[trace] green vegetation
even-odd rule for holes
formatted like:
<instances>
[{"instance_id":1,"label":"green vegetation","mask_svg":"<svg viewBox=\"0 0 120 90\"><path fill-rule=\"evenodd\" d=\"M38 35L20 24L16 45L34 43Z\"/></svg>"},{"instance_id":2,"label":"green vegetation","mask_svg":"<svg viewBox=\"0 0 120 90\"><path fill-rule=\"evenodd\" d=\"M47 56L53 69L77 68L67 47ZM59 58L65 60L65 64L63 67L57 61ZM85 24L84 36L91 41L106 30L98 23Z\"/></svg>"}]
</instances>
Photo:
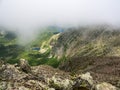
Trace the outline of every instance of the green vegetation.
<instances>
[{"instance_id":1,"label":"green vegetation","mask_svg":"<svg viewBox=\"0 0 120 90\"><path fill-rule=\"evenodd\" d=\"M57 58L52 58L54 57L49 58L50 50L49 50L44 53L42 53L42 54L37 51L28 51L30 52L26 51L21 54L22 55L18 57L24 58L29 61L29 64L34 66L42 64L52 65L50 66L57 67L59 65L59 61L57 61Z\"/></svg>"},{"instance_id":2,"label":"green vegetation","mask_svg":"<svg viewBox=\"0 0 120 90\"><path fill-rule=\"evenodd\" d=\"M0 33L0 58L1 58L7 62L12 64L17 63L20 58L23 58L29 61L30 65L37 66L35 65L45 64L50 65L54 67L58 67L60 63L63 63L70 58L75 57L94 57L103 56L101 57L108 56L120 56L120 38L119 40L120 35L120 31L118 30L113 30L113 29L109 27L105 27L101 26L102 27L92 27L86 28L88 27L82 28L73 28L69 30L67 30L63 33L59 34L57 30L57 28L49 27L43 29L42 32L38 33L33 41L23 46L22 45L18 45L17 42L18 39L15 33L6 31L4 34ZM38 50L33 49L35 48L38 48ZM39 49L40 47L40 51Z\"/></svg>"},{"instance_id":3,"label":"green vegetation","mask_svg":"<svg viewBox=\"0 0 120 90\"><path fill-rule=\"evenodd\" d=\"M41 32L36 36L38 36L35 40L28 44L24 52L19 55L19 58L24 58L29 61L30 65L34 65L32 66L43 64L52 65L50 66L57 67L59 65L59 61L56 59L58 58L50 57L50 53L51 49L49 43L50 38L54 35L54 32L58 31L56 30L51 29L53 30L50 29L52 28L48 28L43 31L45 32ZM32 47L40 47L41 50L42 48L46 50L44 53L40 53L40 51L34 50L32 50Z\"/></svg>"},{"instance_id":4,"label":"green vegetation","mask_svg":"<svg viewBox=\"0 0 120 90\"><path fill-rule=\"evenodd\" d=\"M5 61L12 64L18 63L19 59L22 58L23 58L29 61L30 65L37 66L35 65L45 64L50 65L54 67L57 67L58 66L60 61L57 60L57 58L51 57L50 58L50 53L51 49L49 45L49 40L54 34L55 36L54 32L57 32L57 30L55 27L54 29L50 27L49 27L47 28L46 28L39 33L38 34L35 40L24 46L20 45L17 44L17 37L15 33L9 31L5 31L5 34L1 35L3 34L0 35L0 58ZM39 50L35 50L31 49L34 47L39 47L41 49L43 48L47 50L43 53L40 53Z\"/></svg>"}]
</instances>

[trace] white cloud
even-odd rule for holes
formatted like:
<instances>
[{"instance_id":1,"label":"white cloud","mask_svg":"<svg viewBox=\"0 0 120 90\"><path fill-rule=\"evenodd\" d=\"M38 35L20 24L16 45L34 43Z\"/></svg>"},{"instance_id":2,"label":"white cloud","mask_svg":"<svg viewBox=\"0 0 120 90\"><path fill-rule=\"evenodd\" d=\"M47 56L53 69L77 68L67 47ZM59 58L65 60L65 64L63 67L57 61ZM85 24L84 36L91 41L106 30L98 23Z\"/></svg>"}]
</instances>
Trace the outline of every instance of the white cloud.
<instances>
[{"instance_id":1,"label":"white cloud","mask_svg":"<svg viewBox=\"0 0 120 90\"><path fill-rule=\"evenodd\" d=\"M32 34L34 30L30 28L38 27L46 25L50 25L54 24L61 25L69 25L86 24L97 23L101 23L120 24L120 0L1 0L0 3L0 25L9 26L16 28L20 28L18 29L22 32L26 30L26 31L30 31L30 29Z\"/></svg>"},{"instance_id":2,"label":"white cloud","mask_svg":"<svg viewBox=\"0 0 120 90\"><path fill-rule=\"evenodd\" d=\"M120 4L119 6L120 1L118 0L2 0L2 2L0 8L0 22L6 24L20 26L20 27L26 25L41 25L54 23L69 24L79 23L86 22L102 22L115 23L120 22L120 17L119 19L120 13Z\"/></svg>"}]
</instances>

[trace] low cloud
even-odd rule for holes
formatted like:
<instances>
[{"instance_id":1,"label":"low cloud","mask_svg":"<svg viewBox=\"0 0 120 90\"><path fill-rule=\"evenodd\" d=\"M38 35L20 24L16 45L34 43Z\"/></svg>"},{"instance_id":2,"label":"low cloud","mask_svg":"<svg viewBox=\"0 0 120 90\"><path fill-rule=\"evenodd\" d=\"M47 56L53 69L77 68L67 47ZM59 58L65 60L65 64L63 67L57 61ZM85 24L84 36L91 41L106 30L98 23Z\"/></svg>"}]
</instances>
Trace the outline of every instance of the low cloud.
<instances>
[{"instance_id":1,"label":"low cloud","mask_svg":"<svg viewBox=\"0 0 120 90\"><path fill-rule=\"evenodd\" d=\"M102 23L108 23L114 25L119 25L120 23L120 0L0 0L0 26L11 27L17 30L19 30L20 35L23 35L21 39L26 37L23 36L27 36L29 37L33 35L31 34L34 34L35 29L42 27L51 25L55 25L68 26L93 24Z\"/></svg>"}]
</instances>

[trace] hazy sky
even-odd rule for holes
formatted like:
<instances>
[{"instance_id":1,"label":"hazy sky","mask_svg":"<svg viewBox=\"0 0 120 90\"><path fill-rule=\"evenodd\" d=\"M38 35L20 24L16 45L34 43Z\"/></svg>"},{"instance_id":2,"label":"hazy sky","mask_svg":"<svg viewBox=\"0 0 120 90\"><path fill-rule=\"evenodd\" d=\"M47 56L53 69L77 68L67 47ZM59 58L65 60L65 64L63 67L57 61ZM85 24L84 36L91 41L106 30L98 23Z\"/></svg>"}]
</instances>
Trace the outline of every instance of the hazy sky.
<instances>
[{"instance_id":1,"label":"hazy sky","mask_svg":"<svg viewBox=\"0 0 120 90\"><path fill-rule=\"evenodd\" d=\"M0 0L0 24L2 24L14 26L18 27L25 26L35 26L35 27L39 25L56 24L71 24L92 23L101 22L117 24L120 23L120 0Z\"/></svg>"},{"instance_id":2,"label":"hazy sky","mask_svg":"<svg viewBox=\"0 0 120 90\"><path fill-rule=\"evenodd\" d=\"M40 27L46 25L76 25L87 24L102 23L106 23L118 25L120 24L120 0L0 0L0 25L9 26L16 28L19 28L20 33L21 32L25 31L24 32L30 31L29 32L33 33L33 28L38 27Z\"/></svg>"}]
</instances>

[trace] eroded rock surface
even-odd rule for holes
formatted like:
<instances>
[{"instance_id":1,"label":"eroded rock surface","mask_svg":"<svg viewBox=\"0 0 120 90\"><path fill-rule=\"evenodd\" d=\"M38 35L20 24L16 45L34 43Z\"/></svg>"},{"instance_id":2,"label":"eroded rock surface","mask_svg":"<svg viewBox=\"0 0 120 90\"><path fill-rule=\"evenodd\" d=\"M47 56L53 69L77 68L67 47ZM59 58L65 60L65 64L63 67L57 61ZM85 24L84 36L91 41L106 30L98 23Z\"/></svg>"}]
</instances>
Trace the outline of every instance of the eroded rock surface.
<instances>
[{"instance_id":1,"label":"eroded rock surface","mask_svg":"<svg viewBox=\"0 0 120 90\"><path fill-rule=\"evenodd\" d=\"M34 66L31 67L28 63L29 62L23 61L25 60L20 60L20 66L7 64L4 64L0 66L0 71L1 69L0 76L0 90L119 90L114 86L108 83L96 83L93 79L89 72L83 74L71 76L69 73L62 71L58 69L55 69L51 67L46 65Z\"/></svg>"}]
</instances>

